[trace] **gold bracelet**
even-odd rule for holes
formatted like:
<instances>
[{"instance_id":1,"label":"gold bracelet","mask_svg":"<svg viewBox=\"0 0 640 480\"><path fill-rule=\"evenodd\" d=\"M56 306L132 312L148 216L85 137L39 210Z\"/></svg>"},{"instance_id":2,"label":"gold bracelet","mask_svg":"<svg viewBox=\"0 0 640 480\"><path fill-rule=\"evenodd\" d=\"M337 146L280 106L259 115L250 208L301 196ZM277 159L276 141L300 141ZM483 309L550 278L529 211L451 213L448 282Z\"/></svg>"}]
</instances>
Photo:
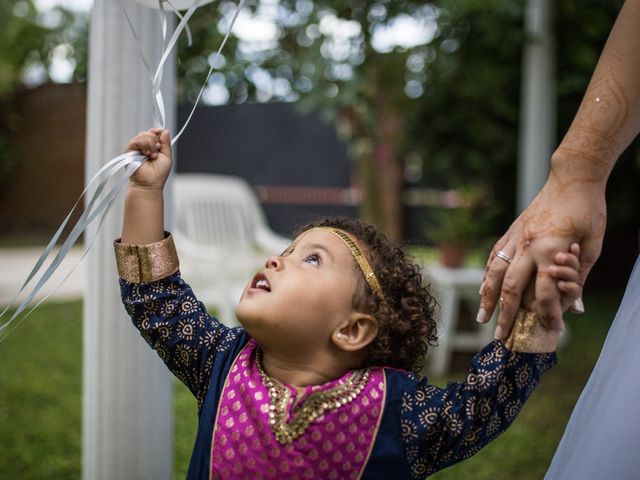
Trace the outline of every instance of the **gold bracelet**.
<instances>
[{"instance_id":1,"label":"gold bracelet","mask_svg":"<svg viewBox=\"0 0 640 480\"><path fill-rule=\"evenodd\" d=\"M517 312L515 321L512 329L510 335L505 342L505 346L512 351L536 353L546 353L555 351L560 337L560 332L553 331L546 327L537 313L521 308Z\"/></svg>"},{"instance_id":2,"label":"gold bracelet","mask_svg":"<svg viewBox=\"0 0 640 480\"><path fill-rule=\"evenodd\" d=\"M179 262L173 239L170 233L165 232L165 239L148 245L123 244L119 238L114 241L114 245L118 275L129 283L146 283L156 281L169 276L178 271L179 267Z\"/></svg>"}]
</instances>

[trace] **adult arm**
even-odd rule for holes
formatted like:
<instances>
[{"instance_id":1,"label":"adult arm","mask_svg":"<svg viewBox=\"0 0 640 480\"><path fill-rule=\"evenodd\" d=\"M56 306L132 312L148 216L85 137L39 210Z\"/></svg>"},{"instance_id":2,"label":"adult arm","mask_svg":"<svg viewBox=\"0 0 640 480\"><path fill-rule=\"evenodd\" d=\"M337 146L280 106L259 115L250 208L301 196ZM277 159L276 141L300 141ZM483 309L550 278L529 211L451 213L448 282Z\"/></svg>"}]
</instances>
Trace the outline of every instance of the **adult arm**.
<instances>
[{"instance_id":1,"label":"adult arm","mask_svg":"<svg viewBox=\"0 0 640 480\"><path fill-rule=\"evenodd\" d=\"M581 244L580 281L583 284L600 253L606 224L605 187L611 171L621 153L625 150L640 130L640 0L627 0L623 6L608 39L578 111L567 133L552 157L549 178L538 195L514 222L504 236L496 243L487 263L487 271L481 291L482 297L478 320L487 322L500 300L500 311L495 338L507 338L524 290L530 279L535 275L535 295L538 302L537 313L556 330L564 329L559 293L555 281L547 273L556 253L566 251L573 240ZM494 254L500 249L512 258L510 265Z\"/></svg>"}]
</instances>

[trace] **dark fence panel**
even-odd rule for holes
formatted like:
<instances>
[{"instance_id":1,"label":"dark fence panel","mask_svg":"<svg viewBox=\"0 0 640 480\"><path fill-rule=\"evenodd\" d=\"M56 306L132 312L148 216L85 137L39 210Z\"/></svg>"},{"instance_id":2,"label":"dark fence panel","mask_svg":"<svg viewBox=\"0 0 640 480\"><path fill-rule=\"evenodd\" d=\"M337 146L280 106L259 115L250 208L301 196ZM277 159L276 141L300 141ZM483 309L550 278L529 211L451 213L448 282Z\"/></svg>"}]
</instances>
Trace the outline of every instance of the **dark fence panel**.
<instances>
[{"instance_id":1,"label":"dark fence panel","mask_svg":"<svg viewBox=\"0 0 640 480\"><path fill-rule=\"evenodd\" d=\"M338 140L334 127L322 122L316 114L301 114L292 104L276 104L272 103L210 107L199 107L192 122L178 143L177 154L177 172L182 173L205 172L241 176L253 186L268 192L281 187L298 187L288 202L286 191L272 200L273 195L262 195L261 199L271 227L278 232L289 235L301 224L319 216L332 215L356 215L356 209L350 202L339 200L336 190L348 190L351 185L351 163L347 156L347 146ZM179 123L183 124L189 111L190 106L182 106L179 110ZM305 192L305 186L308 190L309 198L301 199L300 191Z\"/></svg>"}]
</instances>

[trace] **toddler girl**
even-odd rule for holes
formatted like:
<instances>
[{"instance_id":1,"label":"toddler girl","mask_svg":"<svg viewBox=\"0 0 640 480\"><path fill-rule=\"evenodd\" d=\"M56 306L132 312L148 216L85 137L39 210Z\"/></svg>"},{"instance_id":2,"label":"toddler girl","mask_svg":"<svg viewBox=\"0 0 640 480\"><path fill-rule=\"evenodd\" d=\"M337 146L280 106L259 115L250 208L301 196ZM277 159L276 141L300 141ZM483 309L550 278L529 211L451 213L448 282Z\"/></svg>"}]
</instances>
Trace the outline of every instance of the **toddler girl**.
<instances>
[{"instance_id":1,"label":"toddler girl","mask_svg":"<svg viewBox=\"0 0 640 480\"><path fill-rule=\"evenodd\" d=\"M244 289L236 314L242 328L227 328L210 316L178 274L178 261L171 236L163 231L163 187L172 166L168 131L154 129L134 137L127 148L141 151L150 157L132 177L126 199L122 237L115 245L124 305L146 341L155 349L174 374L190 388L198 402L199 425L188 478L353 479L422 478L472 455L508 427L538 383L542 373L554 364L558 332L549 331L536 315L522 309L508 341L494 340L474 357L466 381L438 388L420 376L428 347L436 343L435 302L417 267L372 227L356 220L325 220L306 226L283 254L270 258ZM559 280L566 308L579 295L577 245L569 253L559 254L548 273Z\"/></svg>"}]
</instances>

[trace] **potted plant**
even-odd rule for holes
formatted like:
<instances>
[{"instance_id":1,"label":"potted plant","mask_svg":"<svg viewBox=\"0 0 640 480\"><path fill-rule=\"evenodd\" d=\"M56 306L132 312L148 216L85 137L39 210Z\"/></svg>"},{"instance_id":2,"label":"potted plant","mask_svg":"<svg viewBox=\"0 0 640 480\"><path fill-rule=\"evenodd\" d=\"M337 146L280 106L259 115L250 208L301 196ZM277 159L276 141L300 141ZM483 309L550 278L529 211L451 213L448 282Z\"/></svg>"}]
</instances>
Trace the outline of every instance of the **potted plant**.
<instances>
[{"instance_id":1,"label":"potted plant","mask_svg":"<svg viewBox=\"0 0 640 480\"><path fill-rule=\"evenodd\" d=\"M441 265L451 268L457 268L463 265L469 250L481 246L486 239L490 222L495 213L495 206L491 205L490 198L485 188L474 186L457 189L456 201L449 207L441 207L432 212L430 225L424 231L425 236L438 250Z\"/></svg>"}]
</instances>

